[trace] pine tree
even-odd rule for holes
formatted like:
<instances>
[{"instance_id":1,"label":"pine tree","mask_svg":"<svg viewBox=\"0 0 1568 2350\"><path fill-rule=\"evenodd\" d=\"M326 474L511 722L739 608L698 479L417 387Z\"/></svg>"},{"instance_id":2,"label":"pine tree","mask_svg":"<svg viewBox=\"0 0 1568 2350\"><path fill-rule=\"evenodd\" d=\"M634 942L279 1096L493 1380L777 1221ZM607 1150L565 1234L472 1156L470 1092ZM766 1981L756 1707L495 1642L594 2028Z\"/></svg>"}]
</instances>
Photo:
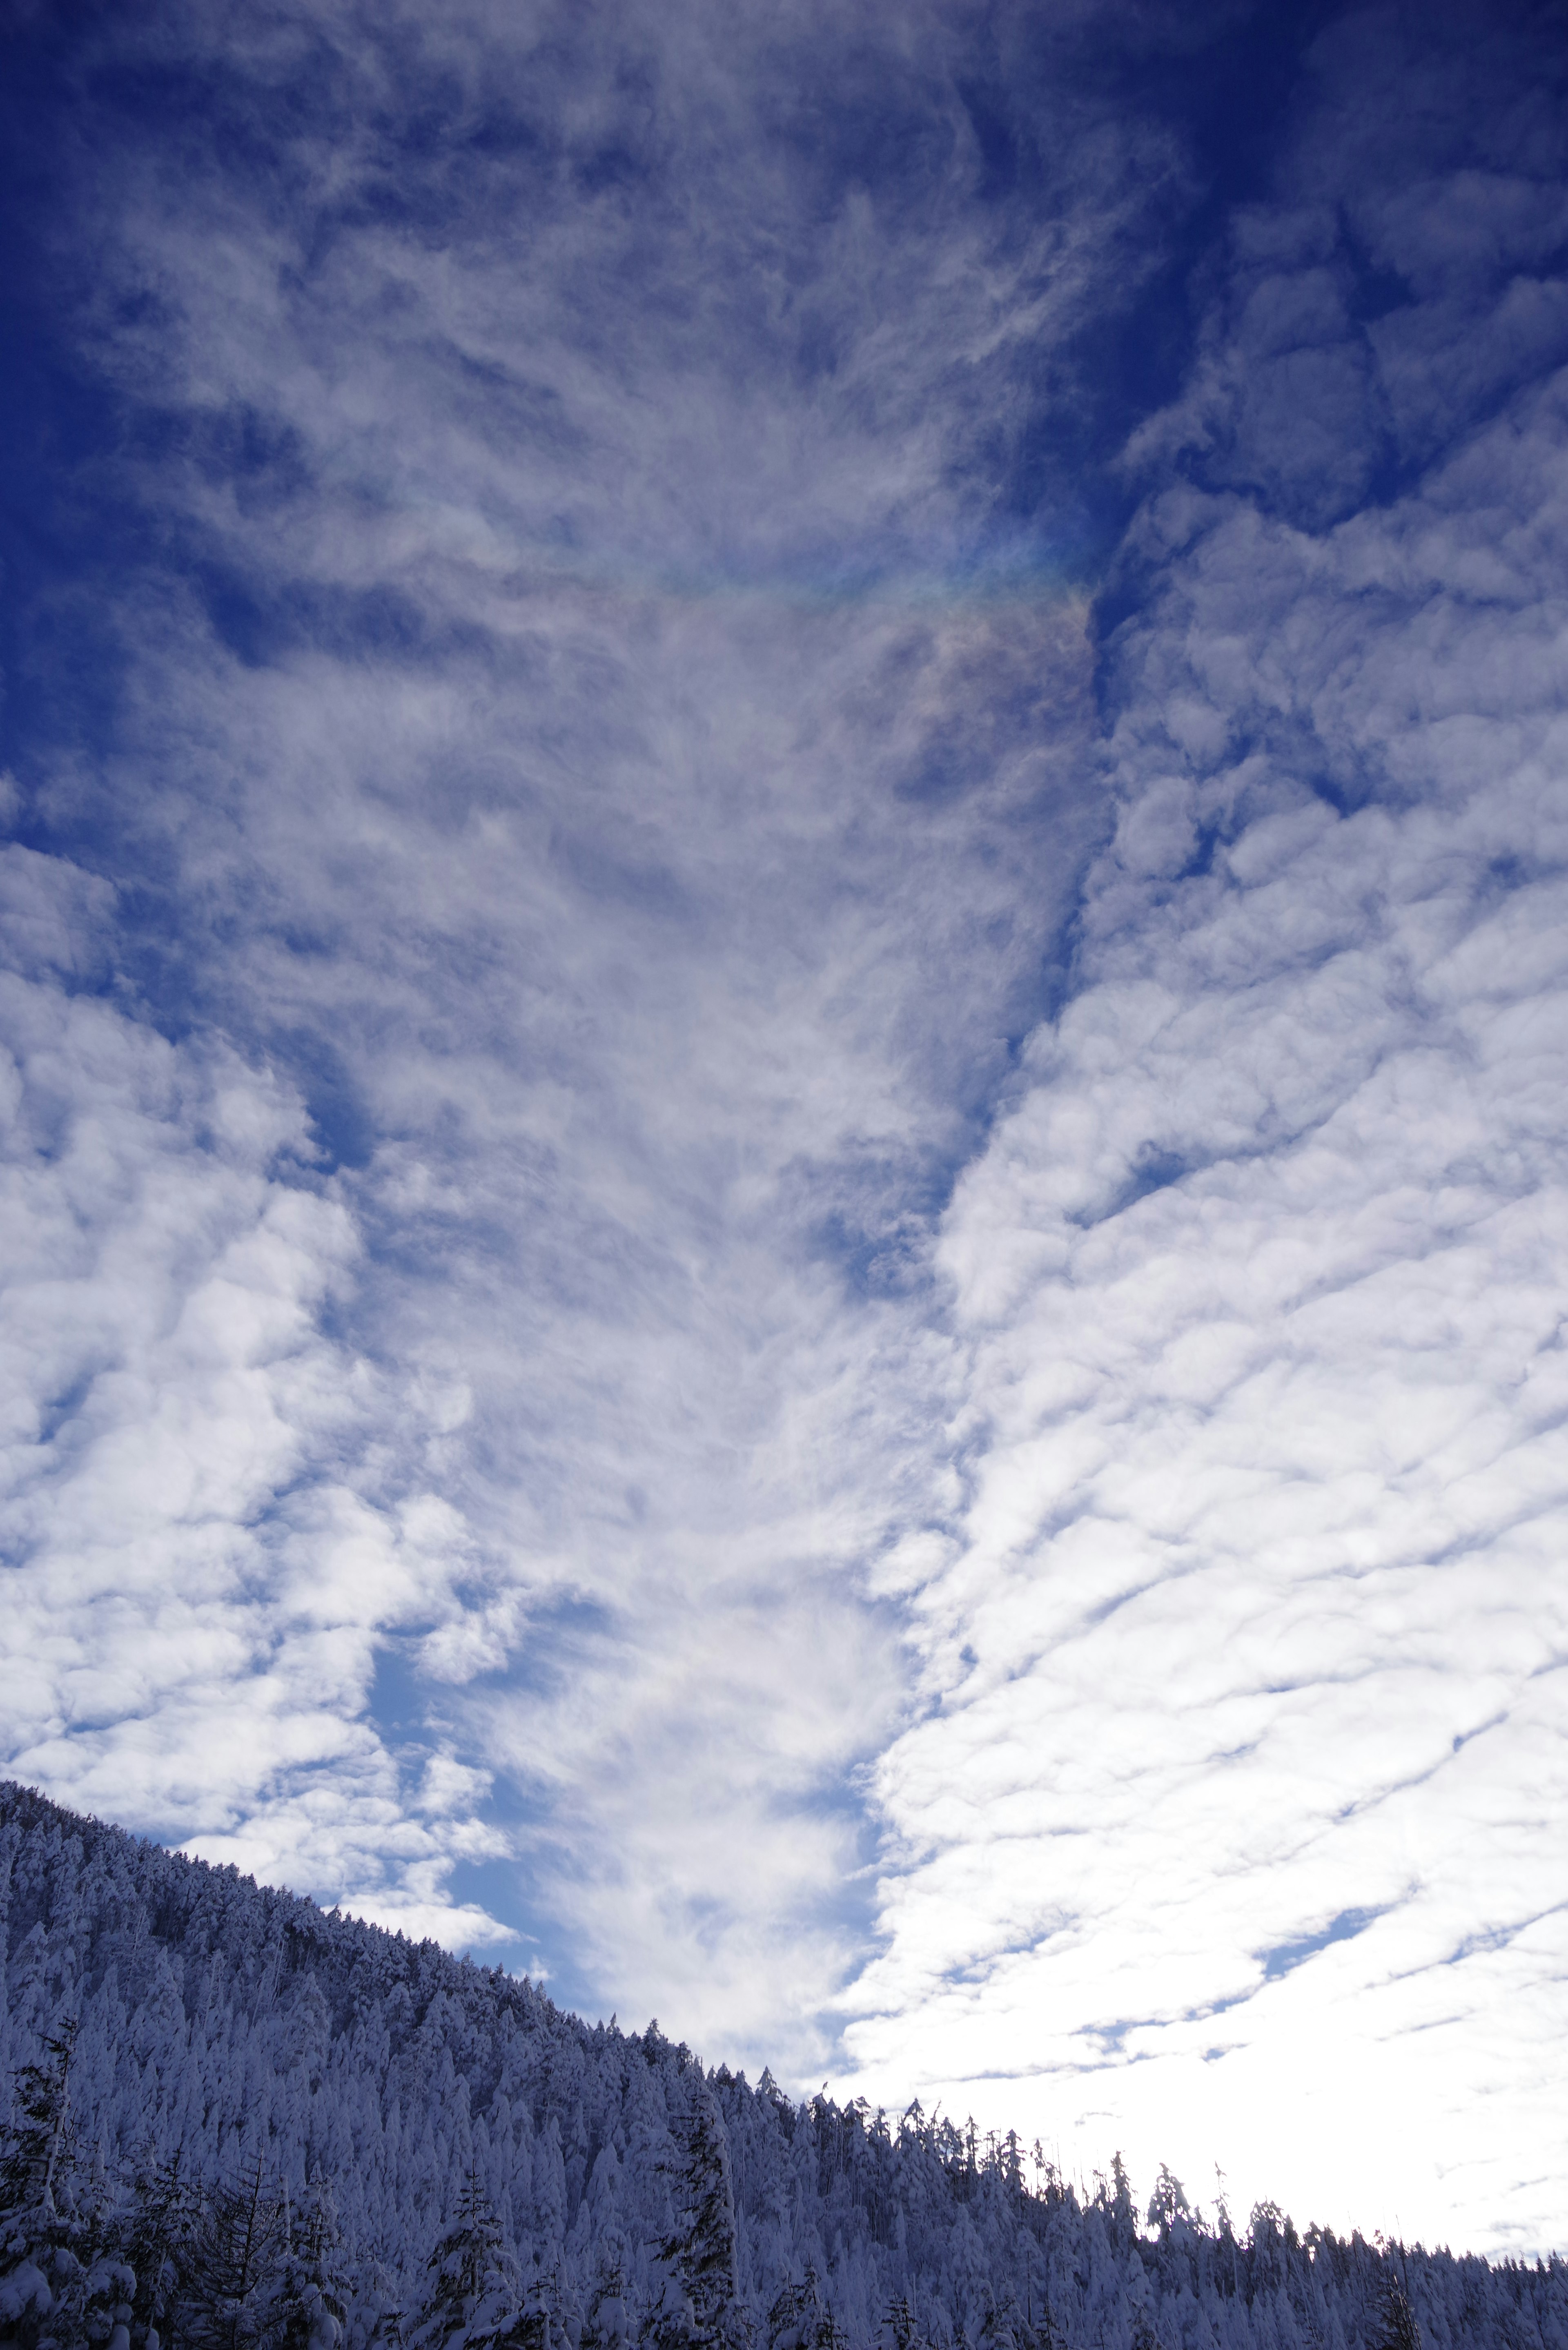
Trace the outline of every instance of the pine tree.
<instances>
[{"instance_id":1,"label":"pine tree","mask_svg":"<svg viewBox=\"0 0 1568 2350\"><path fill-rule=\"evenodd\" d=\"M522 2311L505 2344L505 2350L579 2350L582 2328L576 2324L558 2254L525 2282Z\"/></svg>"},{"instance_id":2,"label":"pine tree","mask_svg":"<svg viewBox=\"0 0 1568 2350\"><path fill-rule=\"evenodd\" d=\"M182 2154L178 2151L163 2160L145 2158L134 2172L130 2189L131 2210L124 2253L135 2278L130 2327L140 2350L157 2350L181 2290L183 2264L199 2212L199 2200L184 2170Z\"/></svg>"},{"instance_id":3,"label":"pine tree","mask_svg":"<svg viewBox=\"0 0 1568 2350\"><path fill-rule=\"evenodd\" d=\"M768 2350L807 2350L814 2340L821 2304L815 2291L815 2272L808 2270L805 2285L787 2280L773 2302L767 2314ZM896 2350L909 2350L909 2338L895 2334Z\"/></svg>"},{"instance_id":4,"label":"pine tree","mask_svg":"<svg viewBox=\"0 0 1568 2350\"><path fill-rule=\"evenodd\" d=\"M583 2350L627 2350L630 2334L628 2301L625 2279L623 2250L618 2239L611 2241L601 2253L599 2273L591 2300L588 2320L582 2335Z\"/></svg>"},{"instance_id":5,"label":"pine tree","mask_svg":"<svg viewBox=\"0 0 1568 2350\"><path fill-rule=\"evenodd\" d=\"M549 2330L547 2310L525 2307L516 2262L505 2249L498 2220L472 2168L462 2189L453 2220L438 2241L426 2266L431 2282L418 2323L409 2337L409 2350L546 2350Z\"/></svg>"},{"instance_id":6,"label":"pine tree","mask_svg":"<svg viewBox=\"0 0 1568 2350\"><path fill-rule=\"evenodd\" d=\"M1376 2350L1422 2350L1421 2333L1404 2283L1398 2275L1390 2267L1385 2284L1380 2329L1376 2340Z\"/></svg>"},{"instance_id":7,"label":"pine tree","mask_svg":"<svg viewBox=\"0 0 1568 2350\"><path fill-rule=\"evenodd\" d=\"M1010 2290L1004 2290L1000 2296L990 2294L980 2333L981 2350L1037 2350L1036 2337L1032 2327Z\"/></svg>"},{"instance_id":8,"label":"pine tree","mask_svg":"<svg viewBox=\"0 0 1568 2350\"><path fill-rule=\"evenodd\" d=\"M881 2334L884 2344L890 2345L890 2350L919 2350L921 2339L913 2308L907 2294L900 2294L890 2303L882 2322Z\"/></svg>"},{"instance_id":9,"label":"pine tree","mask_svg":"<svg viewBox=\"0 0 1568 2350\"><path fill-rule=\"evenodd\" d=\"M74 2209L70 2078L78 2024L69 2019L45 2043L46 2063L25 2065L16 2075L13 2095L14 2112L0 2156L0 2324L23 2350L51 2350L57 2345L107 2337L127 2302L124 2281L134 2282L118 2264L97 2261L93 2232Z\"/></svg>"},{"instance_id":10,"label":"pine tree","mask_svg":"<svg viewBox=\"0 0 1568 2350\"><path fill-rule=\"evenodd\" d=\"M675 2282L655 2320L655 2333L661 2345L693 2344L701 2350L734 2350L749 2339L749 2317L739 2293L736 2227L727 2140L714 2098L704 2084L691 2111L674 2126L679 2161L670 2167L675 2179L676 2227L659 2250Z\"/></svg>"},{"instance_id":11,"label":"pine tree","mask_svg":"<svg viewBox=\"0 0 1568 2350\"><path fill-rule=\"evenodd\" d=\"M341 2230L335 2201L318 2166L313 2172L306 2198L290 2228L271 2313L270 2336L277 2350L338 2350L347 2314L341 2271Z\"/></svg>"},{"instance_id":12,"label":"pine tree","mask_svg":"<svg viewBox=\"0 0 1568 2350\"><path fill-rule=\"evenodd\" d=\"M354 2281L352 2340L356 2350L404 2350L403 2305L395 2279L381 2261L368 2257L357 2265Z\"/></svg>"},{"instance_id":13,"label":"pine tree","mask_svg":"<svg viewBox=\"0 0 1568 2350\"><path fill-rule=\"evenodd\" d=\"M1043 2350L1065 2350L1067 2339L1065 2330L1057 2316L1052 2300L1046 2295L1033 2313L1031 2321L1035 2338Z\"/></svg>"},{"instance_id":14,"label":"pine tree","mask_svg":"<svg viewBox=\"0 0 1568 2350\"><path fill-rule=\"evenodd\" d=\"M808 2265L802 2283L787 2282L770 2308L768 2318L769 2350L846 2350L847 2337L824 2299L816 2270ZM893 2306L909 2318L909 2331L902 2342L895 2335L898 2350L907 2350L919 2341L906 2301Z\"/></svg>"},{"instance_id":15,"label":"pine tree","mask_svg":"<svg viewBox=\"0 0 1568 2350\"><path fill-rule=\"evenodd\" d=\"M181 2334L197 2350L270 2350L286 2240L286 2216L281 2199L265 2191L265 2165L258 2154L235 2186L216 2188L209 2197L188 2246L179 2312Z\"/></svg>"},{"instance_id":16,"label":"pine tree","mask_svg":"<svg viewBox=\"0 0 1568 2350\"><path fill-rule=\"evenodd\" d=\"M1147 2209L1147 2219L1149 2227L1163 2231L1168 2230L1178 2220L1190 2218L1190 2208L1182 2182L1161 2162L1155 2188Z\"/></svg>"},{"instance_id":17,"label":"pine tree","mask_svg":"<svg viewBox=\"0 0 1568 2350\"><path fill-rule=\"evenodd\" d=\"M69 2075L78 2030L76 2019L67 2019L44 2044L49 2063L24 2066L17 2074L13 2094L14 2118L7 2126L5 2149L0 2159L0 2219L26 2210L55 2211L55 2182L66 2168L70 2151Z\"/></svg>"}]
</instances>

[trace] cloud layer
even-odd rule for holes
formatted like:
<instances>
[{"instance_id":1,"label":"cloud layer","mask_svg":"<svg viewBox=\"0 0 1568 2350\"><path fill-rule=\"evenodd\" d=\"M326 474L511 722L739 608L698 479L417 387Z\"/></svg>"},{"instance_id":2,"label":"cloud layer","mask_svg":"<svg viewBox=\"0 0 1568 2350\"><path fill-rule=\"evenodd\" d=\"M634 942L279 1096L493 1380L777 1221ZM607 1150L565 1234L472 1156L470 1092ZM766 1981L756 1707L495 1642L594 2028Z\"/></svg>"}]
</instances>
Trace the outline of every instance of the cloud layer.
<instances>
[{"instance_id":1,"label":"cloud layer","mask_svg":"<svg viewBox=\"0 0 1568 2350\"><path fill-rule=\"evenodd\" d=\"M1031 1041L1019 1098L960 1186L941 1242L970 1365L956 1427L967 1492L948 1532L909 1543L883 1572L918 1609L932 1708L877 1766L905 1865L883 1887L888 1950L856 1989L863 2085L906 2082L1095 2151L1232 2177L1340 2222L1374 2208L1432 2234L1532 2245L1561 2232L1562 2123L1540 2050L1555 2031L1568 1953L1568 1882L1550 1825L1564 1804L1564 1230L1568 606L1561 582L1568 481L1563 378L1549 374L1501 401L1451 360L1462 269L1466 348L1506 348L1514 320L1559 315L1530 265L1561 241L1562 192L1488 164L1409 204L1404 155L1364 174L1348 233L1302 180L1345 180L1367 112L1366 44L1349 32L1320 54L1326 92L1283 202L1237 220L1213 333L1189 399L1143 438L1156 482L1128 549L1153 584L1112 654L1116 837L1087 877L1075 1000ZM1353 246L1417 292L1393 323L1355 321ZM1315 455L1298 484L1299 411L1328 404L1344 485ZM1368 473L1424 459L1406 492L1366 506ZM1196 453L1184 484L1158 483L1173 450Z\"/></svg>"},{"instance_id":2,"label":"cloud layer","mask_svg":"<svg viewBox=\"0 0 1568 2350\"><path fill-rule=\"evenodd\" d=\"M340 1470L391 1560L408 1512L441 1511L429 1571L367 1570L358 1677L322 1701L325 1736L366 1755L366 1826L305 1806L293 1762L241 1744L244 1804L161 1775L132 1779L121 1815L365 1898L361 1848L398 1855L382 1805L431 1752L497 1780L498 1839L527 1873L471 1880L581 1996L646 2002L784 2062L857 1950L868 1831L852 1772L889 1734L907 1700L896 1613L867 1600L858 1568L890 1526L931 1506L950 1349L930 1320L932 1219L1050 983L1043 972L1103 810L1080 782L1093 718L1086 605L1068 572L1085 518L1064 494L1054 537L1008 514L1006 445L1044 408L1071 422L1097 272L1147 270L1133 233L1180 173L1168 136L1089 119L1030 168L1060 190L1030 218L981 202L985 163L940 20L912 20L825 72L807 21L772 33L629 16L613 56L566 21L213 16L115 36L84 73L107 160L72 180L50 261L63 283L90 250L68 323L110 384L119 437L78 467L77 494L157 516L156 542L117 548L134 584L90 567L52 592L68 625L89 601L122 682L106 736L34 747L33 837L138 881L117 909L114 953L153 1021L223 1043L306 1113L285 1181L342 1223L352 1268L333 1288L332 1342L364 1389ZM254 1493L290 1509L312 1437L294 1422ZM115 98L130 66L161 89L156 122ZM24 1740L17 1767L58 1772L52 1752ZM862 152L874 82L882 161Z\"/></svg>"},{"instance_id":3,"label":"cloud layer","mask_svg":"<svg viewBox=\"0 0 1568 2350\"><path fill-rule=\"evenodd\" d=\"M122 16L65 53L38 35L29 301L52 367L50 543L24 582L8 915L8 1767L122 1820L384 1917L543 1966L567 1997L646 2014L720 2054L1038 2126L1070 2159L1213 2160L1312 2215L1521 2246L1557 2239L1561 2143L1538 2051L1561 2021L1561 1496L1564 163L1543 26L1343 13L1315 39L1222 9L1161 29L1138 10L620 11L321 6ZM1245 97L1269 158L1215 143Z\"/></svg>"}]
</instances>

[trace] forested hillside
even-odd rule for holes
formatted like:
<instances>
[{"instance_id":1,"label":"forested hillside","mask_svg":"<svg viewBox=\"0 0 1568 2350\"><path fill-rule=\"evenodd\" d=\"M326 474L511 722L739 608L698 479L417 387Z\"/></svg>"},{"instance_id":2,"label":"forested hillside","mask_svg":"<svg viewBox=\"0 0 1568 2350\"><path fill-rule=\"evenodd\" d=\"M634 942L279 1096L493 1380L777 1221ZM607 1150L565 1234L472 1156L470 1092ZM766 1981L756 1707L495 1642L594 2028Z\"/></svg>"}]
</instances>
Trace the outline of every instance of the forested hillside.
<instances>
[{"instance_id":1,"label":"forested hillside","mask_svg":"<svg viewBox=\"0 0 1568 2350\"><path fill-rule=\"evenodd\" d=\"M754 2086L649 2030L633 2035L563 2014L536 1988L152 1846L0 1783L0 1910L5 1990L0 2032L0 2344L123 2350L1241 2350L1241 2345L1490 2345L1568 2350L1568 2263L1503 2265L1297 2230L1267 2206L1241 2231L1199 2224L1168 2173L1140 2212L1120 2167L1087 2200L1013 2140L982 2142L950 2122L790 2100L766 2075Z\"/></svg>"}]
</instances>

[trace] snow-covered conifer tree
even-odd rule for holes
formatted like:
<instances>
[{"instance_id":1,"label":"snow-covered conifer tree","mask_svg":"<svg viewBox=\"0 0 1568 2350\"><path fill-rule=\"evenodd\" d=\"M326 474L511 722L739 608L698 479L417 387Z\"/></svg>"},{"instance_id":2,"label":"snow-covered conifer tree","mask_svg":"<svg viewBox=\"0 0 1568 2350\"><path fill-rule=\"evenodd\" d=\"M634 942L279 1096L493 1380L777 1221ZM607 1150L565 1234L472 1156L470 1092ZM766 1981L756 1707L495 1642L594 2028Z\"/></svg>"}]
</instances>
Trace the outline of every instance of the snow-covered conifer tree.
<instances>
[{"instance_id":1,"label":"snow-covered conifer tree","mask_svg":"<svg viewBox=\"0 0 1568 2350\"><path fill-rule=\"evenodd\" d=\"M76 2142L71 2122L70 2084L77 2033L76 2019L66 2019L45 2043L46 2063L23 2066L13 2090L13 2112L0 2161L0 2323L21 2350L71 2350L78 2345L112 2345L112 2350L127 2350L135 2279L115 2241L100 2148L95 2145L96 2192L83 2199L75 2172Z\"/></svg>"},{"instance_id":2,"label":"snow-covered conifer tree","mask_svg":"<svg viewBox=\"0 0 1568 2350\"><path fill-rule=\"evenodd\" d=\"M588 2318L581 2334L581 2350L626 2350L631 2334L630 2313L625 2271L625 2249L618 2235L609 2237L601 2250L598 2272L589 2303Z\"/></svg>"},{"instance_id":3,"label":"snow-covered conifer tree","mask_svg":"<svg viewBox=\"0 0 1568 2350\"><path fill-rule=\"evenodd\" d=\"M1397 2272L1390 2270L1386 2279L1380 2328L1376 2340L1376 2350L1422 2350L1421 2333L1402 2279Z\"/></svg>"},{"instance_id":4,"label":"snow-covered conifer tree","mask_svg":"<svg viewBox=\"0 0 1568 2350\"><path fill-rule=\"evenodd\" d=\"M1190 2208L1182 2182L1161 2162L1146 2218L1149 2227L1163 2231L1172 2227L1179 2219L1190 2217Z\"/></svg>"},{"instance_id":5,"label":"snow-covered conifer tree","mask_svg":"<svg viewBox=\"0 0 1568 2350\"><path fill-rule=\"evenodd\" d=\"M423 2306L408 2339L410 2350L545 2350L547 2330L524 2305L518 2263L506 2248L497 2217L472 2168L463 2184L452 2220L440 2238L427 2262L429 2283Z\"/></svg>"},{"instance_id":6,"label":"snow-covered conifer tree","mask_svg":"<svg viewBox=\"0 0 1568 2350\"><path fill-rule=\"evenodd\" d=\"M126 2258L135 2276L131 2333L139 2350L158 2350L182 2285L182 2272L201 2214L201 2203L180 2149L164 2158L145 2158L133 2170L130 2189L131 2210L125 2241Z\"/></svg>"},{"instance_id":7,"label":"snow-covered conifer tree","mask_svg":"<svg viewBox=\"0 0 1568 2350\"><path fill-rule=\"evenodd\" d=\"M275 2326L286 2233L284 2200L268 2189L263 2158L257 2153L235 2184L218 2186L207 2197L185 2257L178 2319L179 2335L195 2350L267 2350Z\"/></svg>"},{"instance_id":8,"label":"snow-covered conifer tree","mask_svg":"<svg viewBox=\"0 0 1568 2350\"><path fill-rule=\"evenodd\" d=\"M335 2199L318 2167L313 2173L305 2199L290 2221L273 2301L269 2338L277 2350L338 2350L347 2313L341 2232Z\"/></svg>"},{"instance_id":9,"label":"snow-covered conifer tree","mask_svg":"<svg viewBox=\"0 0 1568 2350\"><path fill-rule=\"evenodd\" d=\"M712 2090L698 2075L701 2084L690 2110L672 2124L679 2159L670 2166L677 2225L659 2249L674 2290L668 2287L656 2327L660 2343L690 2343L701 2350L732 2350L749 2337L749 2314L740 2300L735 2211L727 2138Z\"/></svg>"},{"instance_id":10,"label":"snow-covered conifer tree","mask_svg":"<svg viewBox=\"0 0 1568 2350\"><path fill-rule=\"evenodd\" d=\"M69 2079L76 2029L74 2019L45 2042L45 2061L21 2067L13 2090L12 2113L0 2161L0 2326L24 2345L41 2343L68 2320L69 2303L80 2296L79 2229L68 2207L67 2175L70 2151Z\"/></svg>"}]
</instances>

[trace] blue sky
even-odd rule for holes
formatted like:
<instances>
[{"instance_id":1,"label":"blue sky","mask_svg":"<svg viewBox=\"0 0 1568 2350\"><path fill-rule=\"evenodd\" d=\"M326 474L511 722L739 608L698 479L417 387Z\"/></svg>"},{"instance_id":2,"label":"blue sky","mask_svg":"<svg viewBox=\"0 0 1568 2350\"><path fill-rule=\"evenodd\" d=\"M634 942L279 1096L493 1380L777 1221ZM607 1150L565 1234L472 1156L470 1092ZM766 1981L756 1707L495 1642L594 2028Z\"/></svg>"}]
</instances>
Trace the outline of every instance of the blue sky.
<instances>
[{"instance_id":1,"label":"blue sky","mask_svg":"<svg viewBox=\"0 0 1568 2350\"><path fill-rule=\"evenodd\" d=\"M1560 9L1060 6L203 5L16 15L5 77L3 947L5 1768L140 1831L544 1975L560 1997L790 2079L1038 2133L1070 2168L1169 2160L1189 2187L1490 2250L1564 2242L1563 1442L1568 113Z\"/></svg>"}]
</instances>

